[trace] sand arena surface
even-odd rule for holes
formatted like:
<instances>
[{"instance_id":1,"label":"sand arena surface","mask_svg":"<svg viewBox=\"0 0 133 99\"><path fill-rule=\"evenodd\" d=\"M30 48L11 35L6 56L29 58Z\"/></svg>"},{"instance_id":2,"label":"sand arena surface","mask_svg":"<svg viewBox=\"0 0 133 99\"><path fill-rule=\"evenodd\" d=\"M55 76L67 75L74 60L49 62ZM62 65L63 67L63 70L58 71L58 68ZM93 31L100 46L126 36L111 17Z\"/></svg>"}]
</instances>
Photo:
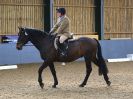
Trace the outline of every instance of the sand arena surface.
<instances>
[{"instance_id":1,"label":"sand arena surface","mask_svg":"<svg viewBox=\"0 0 133 99\"><path fill-rule=\"evenodd\" d=\"M133 62L117 63L107 63L110 72L109 75L112 85L109 87L107 87L105 81L104 81L102 76L98 76L98 71L97 67L93 64L93 70L88 81L88 84L83 88L78 87L81 82L83 81L85 74L85 66L84 62L72 62L74 63L69 63L65 66L61 66L61 64L60 63L56 63L56 68L59 84L55 90L51 87L53 83L53 79L50 71L49 68L46 68L43 73L43 81L45 85L44 84L44 89L40 89L37 80L38 75L37 72L40 65L41 64L31 64L19 65L17 70L6 70L0 71L0 99L133 99Z\"/></svg>"}]
</instances>

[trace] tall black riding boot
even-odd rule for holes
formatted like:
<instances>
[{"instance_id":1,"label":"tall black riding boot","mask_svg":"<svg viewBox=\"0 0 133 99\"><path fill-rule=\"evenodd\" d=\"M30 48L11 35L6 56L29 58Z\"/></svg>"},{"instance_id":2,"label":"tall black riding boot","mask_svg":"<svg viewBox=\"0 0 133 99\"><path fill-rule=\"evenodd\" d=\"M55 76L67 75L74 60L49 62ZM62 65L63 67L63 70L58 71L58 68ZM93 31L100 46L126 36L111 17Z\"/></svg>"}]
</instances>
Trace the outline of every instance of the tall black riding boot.
<instances>
[{"instance_id":1,"label":"tall black riding boot","mask_svg":"<svg viewBox=\"0 0 133 99\"><path fill-rule=\"evenodd\" d=\"M61 43L61 55L64 57L68 56L67 55L67 43L65 41L62 45Z\"/></svg>"}]
</instances>

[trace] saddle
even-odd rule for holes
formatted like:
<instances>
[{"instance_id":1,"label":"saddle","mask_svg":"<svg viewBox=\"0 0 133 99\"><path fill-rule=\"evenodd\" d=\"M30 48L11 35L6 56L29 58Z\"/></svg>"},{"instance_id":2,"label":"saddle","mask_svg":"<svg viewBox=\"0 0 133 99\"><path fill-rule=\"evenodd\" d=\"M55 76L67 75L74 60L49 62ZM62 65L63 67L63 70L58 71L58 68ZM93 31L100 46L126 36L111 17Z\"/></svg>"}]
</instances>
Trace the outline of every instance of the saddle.
<instances>
[{"instance_id":1,"label":"saddle","mask_svg":"<svg viewBox=\"0 0 133 99\"><path fill-rule=\"evenodd\" d=\"M55 36L54 45L57 51L57 49L58 49L60 45L59 40L60 37L58 35L56 38ZM69 38L64 41L67 45L66 49L67 48L68 48L69 41L73 40L73 33L71 33Z\"/></svg>"}]
</instances>

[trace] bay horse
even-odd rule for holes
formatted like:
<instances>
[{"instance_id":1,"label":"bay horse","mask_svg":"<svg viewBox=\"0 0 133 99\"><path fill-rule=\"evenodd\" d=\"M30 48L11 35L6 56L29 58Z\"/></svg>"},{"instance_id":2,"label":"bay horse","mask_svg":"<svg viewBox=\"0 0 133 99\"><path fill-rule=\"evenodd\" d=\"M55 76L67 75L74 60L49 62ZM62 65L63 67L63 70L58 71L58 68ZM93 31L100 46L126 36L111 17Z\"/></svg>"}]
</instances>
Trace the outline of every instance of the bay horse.
<instances>
[{"instance_id":1,"label":"bay horse","mask_svg":"<svg viewBox=\"0 0 133 99\"><path fill-rule=\"evenodd\" d=\"M51 86L55 89L58 84L58 80L56 75L56 71L54 66L54 62L71 62L79 58L84 57L86 65L86 75L83 81L83 82L78 86L83 87L87 84L87 81L89 77L92 70L91 61L99 67L99 75L103 75L104 79L105 80L107 85L109 86L111 85L111 81L110 83L108 75L108 69L102 55L101 48L100 44L98 40L84 37L71 41L69 41L67 52L68 55L65 57L64 58L60 57L59 53L58 52L55 48L54 46L54 42L55 36L47 35L49 34L45 32L37 29L27 28L19 27L18 39L17 42L16 47L18 50L22 50L23 46L29 41L39 50L41 58L45 61L43 63L40 67L38 71L38 81L41 88L45 87L42 81L42 73L45 68L49 66L49 67L54 79L54 84Z\"/></svg>"}]
</instances>

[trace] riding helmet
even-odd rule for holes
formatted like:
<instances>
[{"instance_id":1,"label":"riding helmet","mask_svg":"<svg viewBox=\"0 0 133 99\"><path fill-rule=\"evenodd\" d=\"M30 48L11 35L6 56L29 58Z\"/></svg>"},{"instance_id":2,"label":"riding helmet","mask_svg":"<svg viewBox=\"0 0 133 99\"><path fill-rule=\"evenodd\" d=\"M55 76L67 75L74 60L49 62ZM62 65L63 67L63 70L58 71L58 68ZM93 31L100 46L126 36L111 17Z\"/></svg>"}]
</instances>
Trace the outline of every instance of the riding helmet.
<instances>
[{"instance_id":1,"label":"riding helmet","mask_svg":"<svg viewBox=\"0 0 133 99\"><path fill-rule=\"evenodd\" d=\"M57 8L56 10L57 12L62 14L62 15L66 14L66 9L64 8Z\"/></svg>"}]
</instances>

